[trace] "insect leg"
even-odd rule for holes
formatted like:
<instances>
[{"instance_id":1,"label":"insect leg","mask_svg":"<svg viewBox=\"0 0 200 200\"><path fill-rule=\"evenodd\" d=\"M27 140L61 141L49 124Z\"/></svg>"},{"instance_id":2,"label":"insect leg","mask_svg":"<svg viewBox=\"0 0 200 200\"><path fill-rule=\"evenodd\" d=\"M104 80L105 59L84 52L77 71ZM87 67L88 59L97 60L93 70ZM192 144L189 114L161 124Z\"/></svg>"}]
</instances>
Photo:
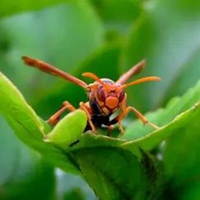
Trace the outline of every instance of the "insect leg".
<instances>
[{"instance_id":1,"label":"insect leg","mask_svg":"<svg viewBox=\"0 0 200 200\"><path fill-rule=\"evenodd\" d=\"M124 111L118 116L118 120L119 122L131 111L133 111L136 115L143 123L148 125L155 129L158 129L159 127L152 123L147 120L148 119L144 117L136 108L129 106L124 109L126 110L122 110Z\"/></svg>"},{"instance_id":2,"label":"insect leg","mask_svg":"<svg viewBox=\"0 0 200 200\"><path fill-rule=\"evenodd\" d=\"M115 116L112 120L105 123L103 124L107 126L108 130L108 136L110 136L112 131L114 130L114 126L117 122L118 123L120 127L120 124L118 120L119 115L117 116ZM120 132L123 132L123 129L121 125L121 129L119 126Z\"/></svg>"},{"instance_id":3,"label":"insect leg","mask_svg":"<svg viewBox=\"0 0 200 200\"><path fill-rule=\"evenodd\" d=\"M88 122L90 125L93 133L94 131L95 133L96 129L93 123L91 117L91 112L92 114L91 109L91 108L84 103L85 102L80 102L80 104L79 105L82 110L84 110L87 116Z\"/></svg>"},{"instance_id":4,"label":"insect leg","mask_svg":"<svg viewBox=\"0 0 200 200\"><path fill-rule=\"evenodd\" d=\"M59 121L59 119L63 112L67 110L71 112L77 109L75 108L73 108L75 107L68 102L69 101L64 101L62 104L62 106L55 114L50 117L47 121L49 124L54 125Z\"/></svg>"},{"instance_id":5,"label":"insect leg","mask_svg":"<svg viewBox=\"0 0 200 200\"><path fill-rule=\"evenodd\" d=\"M124 133L123 125L122 127L120 116L122 115L118 115L112 119L109 123L109 127L108 125L109 131L109 135L113 129L113 125L117 123L118 123L119 129L122 134Z\"/></svg>"}]
</instances>

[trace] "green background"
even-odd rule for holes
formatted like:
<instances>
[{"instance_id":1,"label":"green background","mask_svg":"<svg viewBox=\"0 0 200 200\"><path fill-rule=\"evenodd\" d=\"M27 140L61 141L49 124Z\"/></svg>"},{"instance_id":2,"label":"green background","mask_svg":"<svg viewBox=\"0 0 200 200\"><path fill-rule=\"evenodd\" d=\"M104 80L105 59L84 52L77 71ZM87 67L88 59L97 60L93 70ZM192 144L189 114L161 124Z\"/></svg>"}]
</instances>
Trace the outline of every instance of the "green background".
<instances>
[{"instance_id":1,"label":"green background","mask_svg":"<svg viewBox=\"0 0 200 200\"><path fill-rule=\"evenodd\" d=\"M145 58L147 62L145 70L138 76L154 75L162 77L162 82L156 83L147 83L132 87L127 89L128 99L128 104L133 105L144 113L164 107L171 98L178 95L183 95L188 89L196 84L200 76L200 2L196 0L179 0L175 1L169 0L151 0L147 1L127 0L60 1L52 0L40 2L20 0L15 2L9 0L0 2L0 69L20 90L28 102L42 118L46 119L58 109L63 101L67 100L77 107L80 101L87 101L85 91L73 84L45 74L24 65L21 60L21 56L26 55L43 60L90 83L88 79L81 77L82 72L90 71L103 78L110 78L116 81L119 76L139 61ZM80 177L62 172L43 161L40 154L30 149L18 139L2 116L0 118L0 199L96 199L94 193ZM136 117L132 114L123 121L126 126Z\"/></svg>"}]
</instances>

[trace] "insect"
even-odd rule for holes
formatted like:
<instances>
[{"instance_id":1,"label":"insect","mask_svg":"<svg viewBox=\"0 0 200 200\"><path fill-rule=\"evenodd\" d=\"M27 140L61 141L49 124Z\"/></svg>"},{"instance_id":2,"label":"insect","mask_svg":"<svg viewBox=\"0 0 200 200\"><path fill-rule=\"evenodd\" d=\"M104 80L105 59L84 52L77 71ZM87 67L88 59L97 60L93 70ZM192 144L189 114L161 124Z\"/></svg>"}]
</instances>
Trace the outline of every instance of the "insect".
<instances>
[{"instance_id":1,"label":"insect","mask_svg":"<svg viewBox=\"0 0 200 200\"><path fill-rule=\"evenodd\" d=\"M134 75L139 73L143 69L146 64L144 60L133 66L130 70L125 73L115 82L113 80L105 78L100 78L96 75L90 72L83 73L82 76L90 78L94 80L94 83L88 84L81 80L43 61L29 57L23 56L22 58L25 64L36 68L46 73L53 75L58 76L75 84L85 89L87 93L88 98L88 102L84 103L83 101L79 103L80 108L86 113L88 121L84 131L85 132L89 130L95 132L97 128L104 126L108 127L111 131L115 124L119 124L119 129L122 133L124 132L123 128L121 124L122 119L132 110L136 115L143 123L148 125L155 129L159 128L154 124L149 122L135 107L126 105L127 99L127 95L124 89L131 86L145 82L156 81L160 81L160 78L155 76L150 76L138 79L134 81L127 83L125 82L129 79ZM49 124L54 125L58 122L63 112L67 110L71 112L77 109L68 101L64 101L61 108L47 120ZM117 111L119 111L118 115L111 119L111 115Z\"/></svg>"}]
</instances>

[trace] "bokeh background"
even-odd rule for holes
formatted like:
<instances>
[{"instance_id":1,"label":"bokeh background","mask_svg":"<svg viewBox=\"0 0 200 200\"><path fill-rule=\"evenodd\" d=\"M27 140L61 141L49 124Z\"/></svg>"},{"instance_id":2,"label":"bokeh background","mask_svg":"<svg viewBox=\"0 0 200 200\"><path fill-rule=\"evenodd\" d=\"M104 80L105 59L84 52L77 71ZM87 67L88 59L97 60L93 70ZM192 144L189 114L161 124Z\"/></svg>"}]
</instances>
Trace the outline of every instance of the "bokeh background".
<instances>
[{"instance_id":1,"label":"bokeh background","mask_svg":"<svg viewBox=\"0 0 200 200\"><path fill-rule=\"evenodd\" d=\"M148 75L154 75L162 77L162 83L148 83L128 88L128 103L134 106L144 113L155 110L160 107L164 107L173 96L181 95L196 83L200 76L200 0L194 0L85 0L63 1L65 0L33 1L20 0L16 1L0 1L0 69L20 90L28 102L42 118L46 119L58 109L63 101L67 100L77 107L79 102L87 100L85 93L82 89L73 84L45 74L31 68L25 67L21 60L21 56L26 55L46 61L59 68L80 78L82 73L88 71L95 73L100 77L106 77L115 80L124 72L141 60L145 58L147 62L145 70L137 77ZM2 116L0 116L0 199L64 199L96 199L93 192L81 178L54 168L44 161L38 153L30 149L17 138ZM130 115L126 124L135 116ZM89 83L91 80L81 78Z\"/></svg>"}]
</instances>

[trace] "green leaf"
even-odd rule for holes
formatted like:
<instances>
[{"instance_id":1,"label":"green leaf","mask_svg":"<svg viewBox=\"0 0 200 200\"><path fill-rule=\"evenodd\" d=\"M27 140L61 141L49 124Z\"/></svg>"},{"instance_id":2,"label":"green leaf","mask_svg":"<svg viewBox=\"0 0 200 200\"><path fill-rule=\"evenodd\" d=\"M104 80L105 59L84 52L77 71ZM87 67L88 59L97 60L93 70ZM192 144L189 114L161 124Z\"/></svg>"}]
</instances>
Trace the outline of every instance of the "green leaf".
<instances>
[{"instance_id":1,"label":"green leaf","mask_svg":"<svg viewBox=\"0 0 200 200\"><path fill-rule=\"evenodd\" d=\"M143 149L144 150L151 150L157 146L163 141L169 137L173 134L177 134L178 131L179 133L179 129L187 129L187 125L189 129L189 122L194 120L195 122L200 116L200 102L199 102L191 108L177 116L177 117L165 126L164 126L157 130L141 138L128 142L124 143L123 146L124 147L126 148L135 150L135 146L137 146Z\"/></svg>"},{"instance_id":2,"label":"green leaf","mask_svg":"<svg viewBox=\"0 0 200 200\"><path fill-rule=\"evenodd\" d=\"M62 119L55 127L47 136L47 140L46 138L45 141L50 142L60 148L65 149L70 145L75 142L79 140L85 127L86 127L87 119L87 117L84 111L80 110L76 110L75 112L69 114Z\"/></svg>"},{"instance_id":3,"label":"green leaf","mask_svg":"<svg viewBox=\"0 0 200 200\"><path fill-rule=\"evenodd\" d=\"M138 161L137 157L134 156L128 151L123 150L119 148L109 147L103 147L105 148L97 147L91 148L84 148L77 151L73 152L83 174L89 184L94 190L97 196L101 199L106 199L110 200L115 199L142 199L145 197L147 189L146 187L148 183L143 170L142 164Z\"/></svg>"},{"instance_id":4,"label":"green leaf","mask_svg":"<svg viewBox=\"0 0 200 200\"><path fill-rule=\"evenodd\" d=\"M128 128L123 138L128 138L133 140L124 144L123 144L126 148L131 149L135 149L135 146L138 146L143 149L148 150L152 149L158 145L172 134L172 131L175 135L177 129L182 127L186 129L187 125L187 121L195 120L199 118L198 114L193 113L198 113L199 107L200 93L200 82L198 82L196 86L192 88L182 97L176 98L171 100L166 108L167 109L161 109L154 113L147 115L148 119L162 126L161 128L148 134L149 132L149 128L143 128L137 129L140 123L141 127L141 122L137 122L133 123L130 128ZM138 132L138 135L134 136L134 128L136 128Z\"/></svg>"},{"instance_id":5,"label":"green leaf","mask_svg":"<svg viewBox=\"0 0 200 200\"><path fill-rule=\"evenodd\" d=\"M179 187L180 196L192 194L191 199L195 199L196 195L199 194L200 185L199 184L199 180L200 168L199 170L200 160L199 154L200 148L199 142L200 140L200 128L199 124L200 114L200 100L195 107L191 109L191 113L190 117L185 118L184 125L180 125L176 127L176 129L171 130L171 136L166 141L163 151L163 159L164 167L165 171L166 181L169 181L169 185L171 182L171 187L175 189ZM197 188L194 191L193 187Z\"/></svg>"},{"instance_id":6,"label":"green leaf","mask_svg":"<svg viewBox=\"0 0 200 200\"><path fill-rule=\"evenodd\" d=\"M0 76L0 111L6 119L17 135L22 141L28 145L41 153L47 161L52 163L56 166L60 167L65 170L70 172L77 173L77 166L75 166L73 162L69 156L64 154L63 152L56 148L51 144L43 141L44 135L50 131L50 129L48 126L43 120L39 118L29 105L26 102L21 94L13 84L1 73Z\"/></svg>"},{"instance_id":7,"label":"green leaf","mask_svg":"<svg viewBox=\"0 0 200 200\"><path fill-rule=\"evenodd\" d=\"M13 84L1 73L0 74L0 100L1 98L0 105L0 110L4 115L11 125L17 129L22 129L26 130L26 133L19 133L19 137L23 140L29 139L30 138L34 140L38 140L38 141L42 139L45 133L44 132L45 127L38 116L36 114L30 107L31 106L27 105L25 100L21 94ZM22 126L25 125L25 127Z\"/></svg>"},{"instance_id":8,"label":"green leaf","mask_svg":"<svg viewBox=\"0 0 200 200\"><path fill-rule=\"evenodd\" d=\"M157 111L156 112L147 114L146 116L149 121L154 123L157 125L162 127L162 130L166 129L167 130L169 129L161 126L168 126L177 115L187 111L189 108L189 111L194 104L200 100L200 82L198 82L194 87L190 89L181 97L176 97L171 100L167 105L166 108L162 108ZM133 140L138 138L142 139L142 137L146 136L150 137L150 135L147 135L153 130L147 125L143 126L141 121L137 120L128 126L125 133L123 137L125 139ZM160 130L156 131L154 133L162 131Z\"/></svg>"}]
</instances>

